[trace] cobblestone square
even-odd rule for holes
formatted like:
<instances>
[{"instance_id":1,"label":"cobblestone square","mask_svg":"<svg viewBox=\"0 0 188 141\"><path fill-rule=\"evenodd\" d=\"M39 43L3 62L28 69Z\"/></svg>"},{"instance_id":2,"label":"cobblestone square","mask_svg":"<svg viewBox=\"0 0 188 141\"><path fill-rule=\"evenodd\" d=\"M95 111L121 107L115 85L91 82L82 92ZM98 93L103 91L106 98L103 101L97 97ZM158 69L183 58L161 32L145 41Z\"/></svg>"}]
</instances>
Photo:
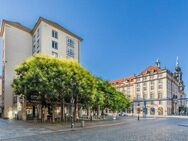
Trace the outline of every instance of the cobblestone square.
<instances>
[{"instance_id":1,"label":"cobblestone square","mask_svg":"<svg viewBox=\"0 0 188 141\"><path fill-rule=\"evenodd\" d=\"M16 121L0 120L0 139L4 140L13 141L37 141L35 140L43 141L47 140L52 141L72 141L76 140L83 141L165 141L188 141L188 126L187 128L188 119L168 118L149 118L145 119L141 118L141 120L137 122L136 118L127 118L120 124L113 126L102 126L96 127L92 126L91 128L86 127L82 129L78 129L73 131L53 130L47 127L43 126L32 126L32 124L20 121Z\"/></svg>"}]
</instances>

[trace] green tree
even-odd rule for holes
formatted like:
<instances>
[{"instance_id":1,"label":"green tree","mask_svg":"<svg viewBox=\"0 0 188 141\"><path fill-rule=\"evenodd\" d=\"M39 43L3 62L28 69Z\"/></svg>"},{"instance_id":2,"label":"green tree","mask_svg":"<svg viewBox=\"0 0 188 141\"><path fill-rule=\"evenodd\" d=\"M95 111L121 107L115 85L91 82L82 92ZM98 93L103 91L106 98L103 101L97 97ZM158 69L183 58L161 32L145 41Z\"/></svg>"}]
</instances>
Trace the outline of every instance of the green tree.
<instances>
[{"instance_id":1,"label":"green tree","mask_svg":"<svg viewBox=\"0 0 188 141\"><path fill-rule=\"evenodd\" d=\"M100 78L97 78L97 86L96 97L96 101L94 105L95 108L98 107L97 110L99 110L99 107L102 108L102 112L105 108L107 108L113 111L118 111L129 107L130 105L129 99L122 93L116 90L116 88L112 86L109 82L104 80Z\"/></svg>"},{"instance_id":2,"label":"green tree","mask_svg":"<svg viewBox=\"0 0 188 141\"><path fill-rule=\"evenodd\" d=\"M72 93L75 100L75 110L77 110L77 106L78 102L82 102L83 106L87 104L93 100L95 87L95 77L85 69L81 65L76 62L72 60L68 60L41 55L37 55L28 59L17 67L16 70L17 77L14 80L12 85L15 93L24 96L28 101L32 101L34 96L41 103L42 109L46 107L47 103L51 105L54 114L54 109L56 102L61 102L67 96L69 102L72 95ZM77 111L74 111L75 115L76 115Z\"/></svg>"}]
</instances>

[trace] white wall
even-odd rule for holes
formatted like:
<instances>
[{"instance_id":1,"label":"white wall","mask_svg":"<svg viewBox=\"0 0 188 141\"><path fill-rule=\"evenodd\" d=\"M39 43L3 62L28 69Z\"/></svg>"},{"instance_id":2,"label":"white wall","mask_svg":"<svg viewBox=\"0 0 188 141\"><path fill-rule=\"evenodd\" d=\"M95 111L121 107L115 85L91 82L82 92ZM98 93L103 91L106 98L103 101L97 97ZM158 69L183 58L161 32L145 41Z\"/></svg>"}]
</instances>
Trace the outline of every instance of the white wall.
<instances>
[{"instance_id":1,"label":"white wall","mask_svg":"<svg viewBox=\"0 0 188 141\"><path fill-rule=\"evenodd\" d=\"M55 28L48 24L44 22L41 22L41 24L39 26L41 46L41 53L47 54L50 55L52 54L52 51L57 52L59 57L66 58L67 58L66 53L66 51L67 47L66 42L67 37L69 37L74 40L75 44L74 49L74 58L75 60L79 60L79 40L68 34L56 28ZM52 48L52 40L58 42L58 50ZM58 32L58 39L52 37L52 30L54 30Z\"/></svg>"},{"instance_id":2,"label":"white wall","mask_svg":"<svg viewBox=\"0 0 188 141\"><path fill-rule=\"evenodd\" d=\"M21 63L27 58L32 55L32 36L28 33L17 28L7 25L5 27L3 41L4 39L4 46L5 56L3 62L5 62L5 73L4 77L5 81L4 86L4 117L11 118L12 118L14 114L13 101L13 91L11 85L15 76L15 72L14 70L16 65L20 64Z\"/></svg>"}]
</instances>

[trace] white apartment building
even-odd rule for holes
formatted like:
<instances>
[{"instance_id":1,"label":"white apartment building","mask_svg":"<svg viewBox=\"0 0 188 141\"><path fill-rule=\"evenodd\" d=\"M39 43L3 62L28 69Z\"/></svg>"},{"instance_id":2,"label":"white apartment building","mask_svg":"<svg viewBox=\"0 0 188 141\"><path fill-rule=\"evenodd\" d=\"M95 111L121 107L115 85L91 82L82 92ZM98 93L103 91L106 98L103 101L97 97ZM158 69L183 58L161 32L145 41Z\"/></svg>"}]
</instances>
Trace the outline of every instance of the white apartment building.
<instances>
[{"instance_id":1,"label":"white apartment building","mask_svg":"<svg viewBox=\"0 0 188 141\"><path fill-rule=\"evenodd\" d=\"M3 65L2 80L2 94L3 116L6 118L14 118L17 113L20 109L20 104L18 98L14 94L11 85L15 76L14 67L22 62L29 57L36 53L40 53L50 55L57 57L67 58L72 58L80 62L80 43L83 39L67 29L56 23L47 19L40 17L33 28L30 29L17 22L7 21L8 20L3 20L1 25L0 36L2 39L2 59Z\"/></svg>"},{"instance_id":2,"label":"white apartment building","mask_svg":"<svg viewBox=\"0 0 188 141\"><path fill-rule=\"evenodd\" d=\"M162 115L166 115L179 114L181 108L185 106L185 101L182 99L185 98L184 87L184 85L182 79L182 74L180 66L179 68L179 64L178 59L176 65L175 72L173 73L166 69L161 69L159 60L156 62L157 66L150 66L140 73L136 75L126 78L124 78L116 80L112 80L111 82L118 90L122 92L128 97L129 97L132 102L132 106L129 110L128 112L136 115L138 113L155 116Z\"/></svg>"},{"instance_id":3,"label":"white apartment building","mask_svg":"<svg viewBox=\"0 0 188 141\"><path fill-rule=\"evenodd\" d=\"M2 100L2 77L0 75L0 118L2 115L2 109L3 105Z\"/></svg>"}]
</instances>

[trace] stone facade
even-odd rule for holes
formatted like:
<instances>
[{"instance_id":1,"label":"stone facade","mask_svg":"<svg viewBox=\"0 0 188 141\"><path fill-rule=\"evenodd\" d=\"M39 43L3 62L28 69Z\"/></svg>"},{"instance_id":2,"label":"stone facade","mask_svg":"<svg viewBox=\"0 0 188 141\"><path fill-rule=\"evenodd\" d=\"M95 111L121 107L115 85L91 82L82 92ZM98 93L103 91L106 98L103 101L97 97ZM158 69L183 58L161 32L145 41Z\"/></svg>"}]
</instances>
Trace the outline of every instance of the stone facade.
<instances>
[{"instance_id":1,"label":"stone facade","mask_svg":"<svg viewBox=\"0 0 188 141\"><path fill-rule=\"evenodd\" d=\"M147 68L142 72L136 75L126 78L124 78L116 80L112 80L111 82L116 88L127 96L132 102L132 106L128 111L129 113L136 114L140 113L145 115L166 115L179 114L179 108L185 106L185 102L181 100L181 99L185 98L184 87L182 79L183 78L179 78L179 74L182 74L181 70L176 71L173 73L166 69L161 69L159 64L156 65L158 66L150 66ZM180 69L179 64L175 68L179 67Z\"/></svg>"}]
</instances>

